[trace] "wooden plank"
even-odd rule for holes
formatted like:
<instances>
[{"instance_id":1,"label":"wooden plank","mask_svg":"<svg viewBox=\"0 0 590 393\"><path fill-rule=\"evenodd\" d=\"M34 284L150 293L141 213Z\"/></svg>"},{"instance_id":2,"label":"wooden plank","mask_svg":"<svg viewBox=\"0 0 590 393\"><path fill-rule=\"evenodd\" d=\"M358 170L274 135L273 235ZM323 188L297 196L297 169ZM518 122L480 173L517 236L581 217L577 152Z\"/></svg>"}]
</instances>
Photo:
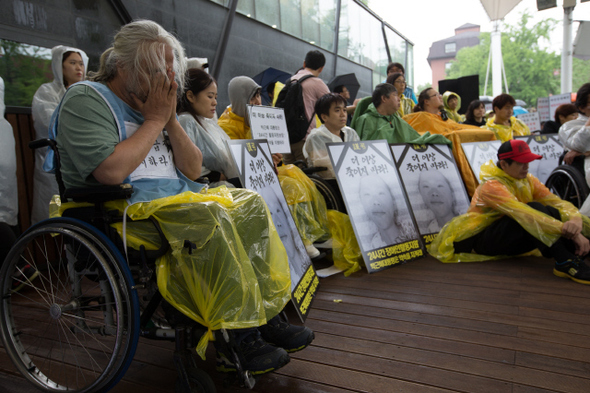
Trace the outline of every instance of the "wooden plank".
<instances>
[{"instance_id":1,"label":"wooden plank","mask_svg":"<svg viewBox=\"0 0 590 393\"><path fill-rule=\"evenodd\" d=\"M322 310L338 312L344 312L348 314L356 314L416 323L439 326L444 326L462 329L469 329L473 330L499 334L516 336L518 331L518 327L508 324L468 319L458 316L452 314L446 315L426 313L419 313L396 309L392 310L378 307L372 307L365 305L336 303L328 297L326 301L323 293L316 296L314 307L318 310ZM339 296L337 300L342 300Z\"/></svg>"},{"instance_id":2,"label":"wooden plank","mask_svg":"<svg viewBox=\"0 0 590 393\"><path fill-rule=\"evenodd\" d=\"M386 344L392 343L396 343L396 345L411 348L428 348L430 351L451 353L468 357L500 362L504 362L510 364L514 364L514 351L496 348L495 346L485 346L459 341L450 341L443 339L376 329L363 326L354 326L338 323L329 322L310 319L307 325L318 333L331 333L336 332L339 336L351 338L368 337L373 341Z\"/></svg>"},{"instance_id":3,"label":"wooden plank","mask_svg":"<svg viewBox=\"0 0 590 393\"><path fill-rule=\"evenodd\" d=\"M396 319L396 313L399 311L405 311L411 313L430 314L444 316L461 318L466 321L470 320L508 325L533 327L546 329L559 330L572 333L583 332L582 334L589 334L589 330L581 330L586 325L582 324L563 322L553 319L541 318L533 318L525 316L498 313L453 307L431 305L428 303L420 303L400 302L389 300L385 300L369 296L371 291L365 291L365 296L350 296L347 294L341 293L336 297L332 294L321 293L316 296L317 301L322 300L328 302L336 299L340 301L340 310L345 311L353 306L380 308L384 317L390 315L392 319ZM345 292L353 292L351 289ZM321 304L315 307L321 308ZM483 304L481 308L486 308Z\"/></svg>"},{"instance_id":4,"label":"wooden plank","mask_svg":"<svg viewBox=\"0 0 590 393\"><path fill-rule=\"evenodd\" d=\"M569 346L552 343L547 343L515 337L503 336L489 333L449 328L442 326L433 326L414 324L398 321L385 320L362 316L351 316L346 314L323 311L319 311L313 314L313 319L319 319L328 322L360 327L370 326L375 329L397 332L401 334L409 334L442 339L465 343L471 343L512 350L517 350L553 356L559 356L567 350L570 359L584 361L590 358L590 349L582 348L573 348Z\"/></svg>"},{"instance_id":5,"label":"wooden plank","mask_svg":"<svg viewBox=\"0 0 590 393\"><path fill-rule=\"evenodd\" d=\"M471 383L477 383L479 391L498 391L488 380L499 381L528 385L535 383L539 386L558 391L566 391L578 389L590 383L588 376L566 376L559 372L559 369L547 370L537 370L523 364L517 366L500 362L494 362L457 355L431 351L430 349L399 347L394 341L390 344L373 342L363 338L352 339L328 334L318 334L313 347L336 348L341 351L355 353L412 364L419 367L430 367L434 369L427 373L429 378L441 379L441 385L445 379L457 379ZM480 382L470 379L470 377L484 378ZM307 358L308 350L298 355ZM460 390L459 386L443 386ZM358 364L366 365L371 362L364 361ZM410 375L411 370L405 370L406 375ZM413 376L412 381L421 381ZM379 361L380 367L384 367L383 362ZM397 370L405 368L396 365ZM340 358L333 355L330 359Z\"/></svg>"}]
</instances>

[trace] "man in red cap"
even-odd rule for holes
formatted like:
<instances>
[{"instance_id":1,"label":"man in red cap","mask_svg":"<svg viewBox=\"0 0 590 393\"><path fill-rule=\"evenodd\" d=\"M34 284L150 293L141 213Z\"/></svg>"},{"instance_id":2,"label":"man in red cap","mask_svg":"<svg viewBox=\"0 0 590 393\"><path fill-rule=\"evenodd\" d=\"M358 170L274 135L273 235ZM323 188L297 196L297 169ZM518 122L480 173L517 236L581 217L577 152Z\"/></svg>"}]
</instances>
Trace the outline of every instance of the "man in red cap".
<instances>
[{"instance_id":1,"label":"man in red cap","mask_svg":"<svg viewBox=\"0 0 590 393\"><path fill-rule=\"evenodd\" d=\"M502 258L519 255L538 249L546 257L555 259L554 274L584 284L590 284L590 268L584 263L584 258L590 251L590 219L584 216L570 203L562 200L553 194L535 177L528 173L529 162L543 158L531 152L527 143L519 139L503 142L498 151L498 160L496 164L491 161L481 166L480 185L476 190L467 213L455 218L445 225L428 249L431 255L444 262L476 261Z\"/></svg>"}]
</instances>

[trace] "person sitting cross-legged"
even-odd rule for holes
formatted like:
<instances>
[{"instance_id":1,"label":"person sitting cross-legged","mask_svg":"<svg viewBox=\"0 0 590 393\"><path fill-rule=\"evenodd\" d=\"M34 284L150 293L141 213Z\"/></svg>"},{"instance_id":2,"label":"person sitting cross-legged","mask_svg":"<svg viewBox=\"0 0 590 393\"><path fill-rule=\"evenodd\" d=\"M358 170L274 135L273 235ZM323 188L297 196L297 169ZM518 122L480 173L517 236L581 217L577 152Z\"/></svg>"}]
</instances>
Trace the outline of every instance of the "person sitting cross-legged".
<instances>
[{"instance_id":1,"label":"person sitting cross-legged","mask_svg":"<svg viewBox=\"0 0 590 393\"><path fill-rule=\"evenodd\" d=\"M446 224L428 248L431 255L443 262L478 261L519 255L538 249L544 256L555 260L553 273L559 277L568 278L581 284L590 284L590 269L584 260L590 251L590 219L579 212L571 203L562 200L547 189L538 179L528 172L529 163L542 157L531 152L528 143L519 139L503 142L498 151L498 161L495 165L491 160L482 166L480 176L482 183L477 189L466 214L456 217Z\"/></svg>"}]
</instances>

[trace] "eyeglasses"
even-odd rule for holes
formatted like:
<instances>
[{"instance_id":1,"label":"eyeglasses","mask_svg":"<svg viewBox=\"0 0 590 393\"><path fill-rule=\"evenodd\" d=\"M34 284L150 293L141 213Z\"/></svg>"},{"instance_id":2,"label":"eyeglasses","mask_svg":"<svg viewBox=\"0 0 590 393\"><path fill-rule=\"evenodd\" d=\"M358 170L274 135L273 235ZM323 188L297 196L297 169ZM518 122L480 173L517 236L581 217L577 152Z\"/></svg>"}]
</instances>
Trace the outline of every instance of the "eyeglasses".
<instances>
[{"instance_id":1,"label":"eyeglasses","mask_svg":"<svg viewBox=\"0 0 590 393\"><path fill-rule=\"evenodd\" d=\"M435 97L441 97L441 94L437 92L436 94L429 96L428 95L429 99Z\"/></svg>"},{"instance_id":2,"label":"eyeglasses","mask_svg":"<svg viewBox=\"0 0 590 393\"><path fill-rule=\"evenodd\" d=\"M394 84L401 84L406 85L406 82L402 80L399 80L399 79L395 81Z\"/></svg>"}]
</instances>

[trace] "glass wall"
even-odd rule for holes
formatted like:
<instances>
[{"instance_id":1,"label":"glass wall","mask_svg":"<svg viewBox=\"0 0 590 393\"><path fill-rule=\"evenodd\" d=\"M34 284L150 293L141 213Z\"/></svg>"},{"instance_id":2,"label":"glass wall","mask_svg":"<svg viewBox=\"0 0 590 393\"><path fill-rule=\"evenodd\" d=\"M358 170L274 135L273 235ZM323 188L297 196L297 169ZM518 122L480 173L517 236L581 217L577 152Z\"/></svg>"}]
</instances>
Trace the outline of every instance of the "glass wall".
<instances>
[{"instance_id":1,"label":"glass wall","mask_svg":"<svg viewBox=\"0 0 590 393\"><path fill-rule=\"evenodd\" d=\"M0 39L0 75L3 79L5 84L5 105L10 106L31 106L33 96L40 85L53 81L53 73L51 67L51 49Z\"/></svg>"},{"instance_id":2,"label":"glass wall","mask_svg":"<svg viewBox=\"0 0 590 393\"><path fill-rule=\"evenodd\" d=\"M338 55L372 69L374 85L386 80L386 68L389 62L387 48L391 56L391 61L401 62L406 68L406 78L410 83L413 79L413 48L409 43L380 19L368 11L355 0L341 0L340 21L338 39ZM237 8L238 12L284 32L306 41L328 51L334 51L334 38L337 10L337 0L239 0ZM228 8L230 0L211 0Z\"/></svg>"}]
</instances>

